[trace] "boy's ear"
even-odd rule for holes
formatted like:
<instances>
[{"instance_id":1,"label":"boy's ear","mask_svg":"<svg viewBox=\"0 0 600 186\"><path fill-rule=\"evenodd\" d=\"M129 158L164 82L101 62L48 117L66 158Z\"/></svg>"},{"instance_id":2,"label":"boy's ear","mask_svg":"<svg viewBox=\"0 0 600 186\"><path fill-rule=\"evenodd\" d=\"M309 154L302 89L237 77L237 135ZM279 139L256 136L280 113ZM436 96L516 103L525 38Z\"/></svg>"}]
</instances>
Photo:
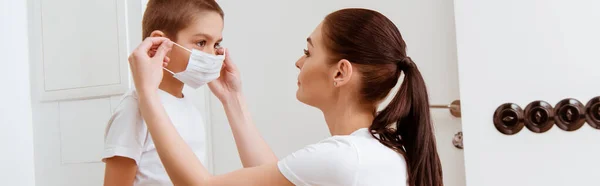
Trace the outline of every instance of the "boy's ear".
<instances>
[{"instance_id":1,"label":"boy's ear","mask_svg":"<svg viewBox=\"0 0 600 186\"><path fill-rule=\"evenodd\" d=\"M166 37L166 34L163 32L159 30L154 30L150 35L150 37Z\"/></svg>"},{"instance_id":2,"label":"boy's ear","mask_svg":"<svg viewBox=\"0 0 600 186\"><path fill-rule=\"evenodd\" d=\"M159 30L155 30L152 32L151 33L149 37L166 37L166 34L163 32ZM150 52L150 56L154 56L156 53L157 48L152 48Z\"/></svg>"}]
</instances>

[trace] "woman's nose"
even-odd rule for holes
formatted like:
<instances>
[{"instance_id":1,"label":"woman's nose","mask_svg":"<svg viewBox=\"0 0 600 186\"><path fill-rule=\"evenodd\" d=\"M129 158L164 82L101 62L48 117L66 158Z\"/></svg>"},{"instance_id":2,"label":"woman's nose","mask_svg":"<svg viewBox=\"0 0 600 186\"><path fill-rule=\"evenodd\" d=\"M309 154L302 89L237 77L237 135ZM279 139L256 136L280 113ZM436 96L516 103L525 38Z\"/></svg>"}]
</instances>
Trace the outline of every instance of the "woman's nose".
<instances>
[{"instance_id":1,"label":"woman's nose","mask_svg":"<svg viewBox=\"0 0 600 186\"><path fill-rule=\"evenodd\" d=\"M299 69L301 69L303 61L303 57L300 58L296 61L295 66Z\"/></svg>"}]
</instances>

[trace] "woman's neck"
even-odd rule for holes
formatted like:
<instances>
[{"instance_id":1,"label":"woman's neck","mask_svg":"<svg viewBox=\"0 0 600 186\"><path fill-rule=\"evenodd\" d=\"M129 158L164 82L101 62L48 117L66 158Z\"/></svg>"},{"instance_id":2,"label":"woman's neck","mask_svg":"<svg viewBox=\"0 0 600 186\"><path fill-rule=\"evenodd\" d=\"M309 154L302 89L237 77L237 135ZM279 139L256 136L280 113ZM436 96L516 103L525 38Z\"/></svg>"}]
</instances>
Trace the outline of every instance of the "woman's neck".
<instances>
[{"instance_id":1,"label":"woman's neck","mask_svg":"<svg viewBox=\"0 0 600 186\"><path fill-rule=\"evenodd\" d=\"M165 73L163 77L162 81L159 86L159 90L160 89L178 98L183 98L183 94L182 92L184 85L182 82L176 79L166 72L163 73Z\"/></svg>"},{"instance_id":2,"label":"woman's neck","mask_svg":"<svg viewBox=\"0 0 600 186\"><path fill-rule=\"evenodd\" d=\"M364 106L360 106L356 104L336 104L335 106L327 109L322 109L326 122L330 131L331 135L348 135L361 128L368 128L372 123L374 119L374 108L372 109Z\"/></svg>"}]
</instances>

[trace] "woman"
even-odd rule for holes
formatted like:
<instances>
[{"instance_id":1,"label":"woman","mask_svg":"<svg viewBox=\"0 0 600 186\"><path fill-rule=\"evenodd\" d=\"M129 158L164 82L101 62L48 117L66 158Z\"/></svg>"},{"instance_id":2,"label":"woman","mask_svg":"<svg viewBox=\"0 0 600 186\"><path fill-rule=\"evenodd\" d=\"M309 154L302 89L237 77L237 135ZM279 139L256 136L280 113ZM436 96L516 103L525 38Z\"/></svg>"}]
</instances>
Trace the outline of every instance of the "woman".
<instances>
[{"instance_id":1,"label":"woman","mask_svg":"<svg viewBox=\"0 0 600 186\"><path fill-rule=\"evenodd\" d=\"M443 186L441 168L430 118L427 91L422 77L416 66L406 54L406 45L395 25L381 13L364 9L344 9L328 15L307 40L307 48L296 64L299 70L297 98L302 102L320 109L324 115L332 137L302 149L281 160L277 159L252 124L241 91L239 73L226 52L225 64L220 78L208 85L223 104L235 137L244 168L224 175L212 176L196 158L177 133L161 105L156 92L162 73L163 55L170 50L173 43L165 39L153 38L145 40L129 59L135 83L140 99L140 107L161 159L172 181L177 185L390 185ZM378 105L397 83L403 71L404 77L402 84L392 101L385 109L377 113ZM149 48L161 44L154 57L147 56Z\"/></svg>"}]
</instances>

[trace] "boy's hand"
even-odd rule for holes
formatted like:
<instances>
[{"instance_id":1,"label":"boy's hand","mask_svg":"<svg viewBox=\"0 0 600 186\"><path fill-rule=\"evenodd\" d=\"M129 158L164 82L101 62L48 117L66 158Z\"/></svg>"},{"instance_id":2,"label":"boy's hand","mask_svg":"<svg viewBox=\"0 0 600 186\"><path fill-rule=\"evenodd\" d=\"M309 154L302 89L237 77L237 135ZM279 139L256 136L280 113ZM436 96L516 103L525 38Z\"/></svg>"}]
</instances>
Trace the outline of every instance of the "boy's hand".
<instances>
[{"instance_id":1,"label":"boy's hand","mask_svg":"<svg viewBox=\"0 0 600 186\"><path fill-rule=\"evenodd\" d=\"M220 77L212 82L208 83L210 89L215 96L222 102L226 102L232 99L234 99L240 96L242 87L241 86L240 74L237 67L231 60L229 51L226 49L218 49L217 54L221 55L221 54L225 55L223 66L220 73Z\"/></svg>"},{"instance_id":2,"label":"boy's hand","mask_svg":"<svg viewBox=\"0 0 600 186\"><path fill-rule=\"evenodd\" d=\"M167 65L169 59L165 56L172 48L173 42L166 38L160 37L149 37L144 40L133 52L129 57L129 62L136 89L138 93L151 92L156 92L163 76L163 71L162 67Z\"/></svg>"}]
</instances>

